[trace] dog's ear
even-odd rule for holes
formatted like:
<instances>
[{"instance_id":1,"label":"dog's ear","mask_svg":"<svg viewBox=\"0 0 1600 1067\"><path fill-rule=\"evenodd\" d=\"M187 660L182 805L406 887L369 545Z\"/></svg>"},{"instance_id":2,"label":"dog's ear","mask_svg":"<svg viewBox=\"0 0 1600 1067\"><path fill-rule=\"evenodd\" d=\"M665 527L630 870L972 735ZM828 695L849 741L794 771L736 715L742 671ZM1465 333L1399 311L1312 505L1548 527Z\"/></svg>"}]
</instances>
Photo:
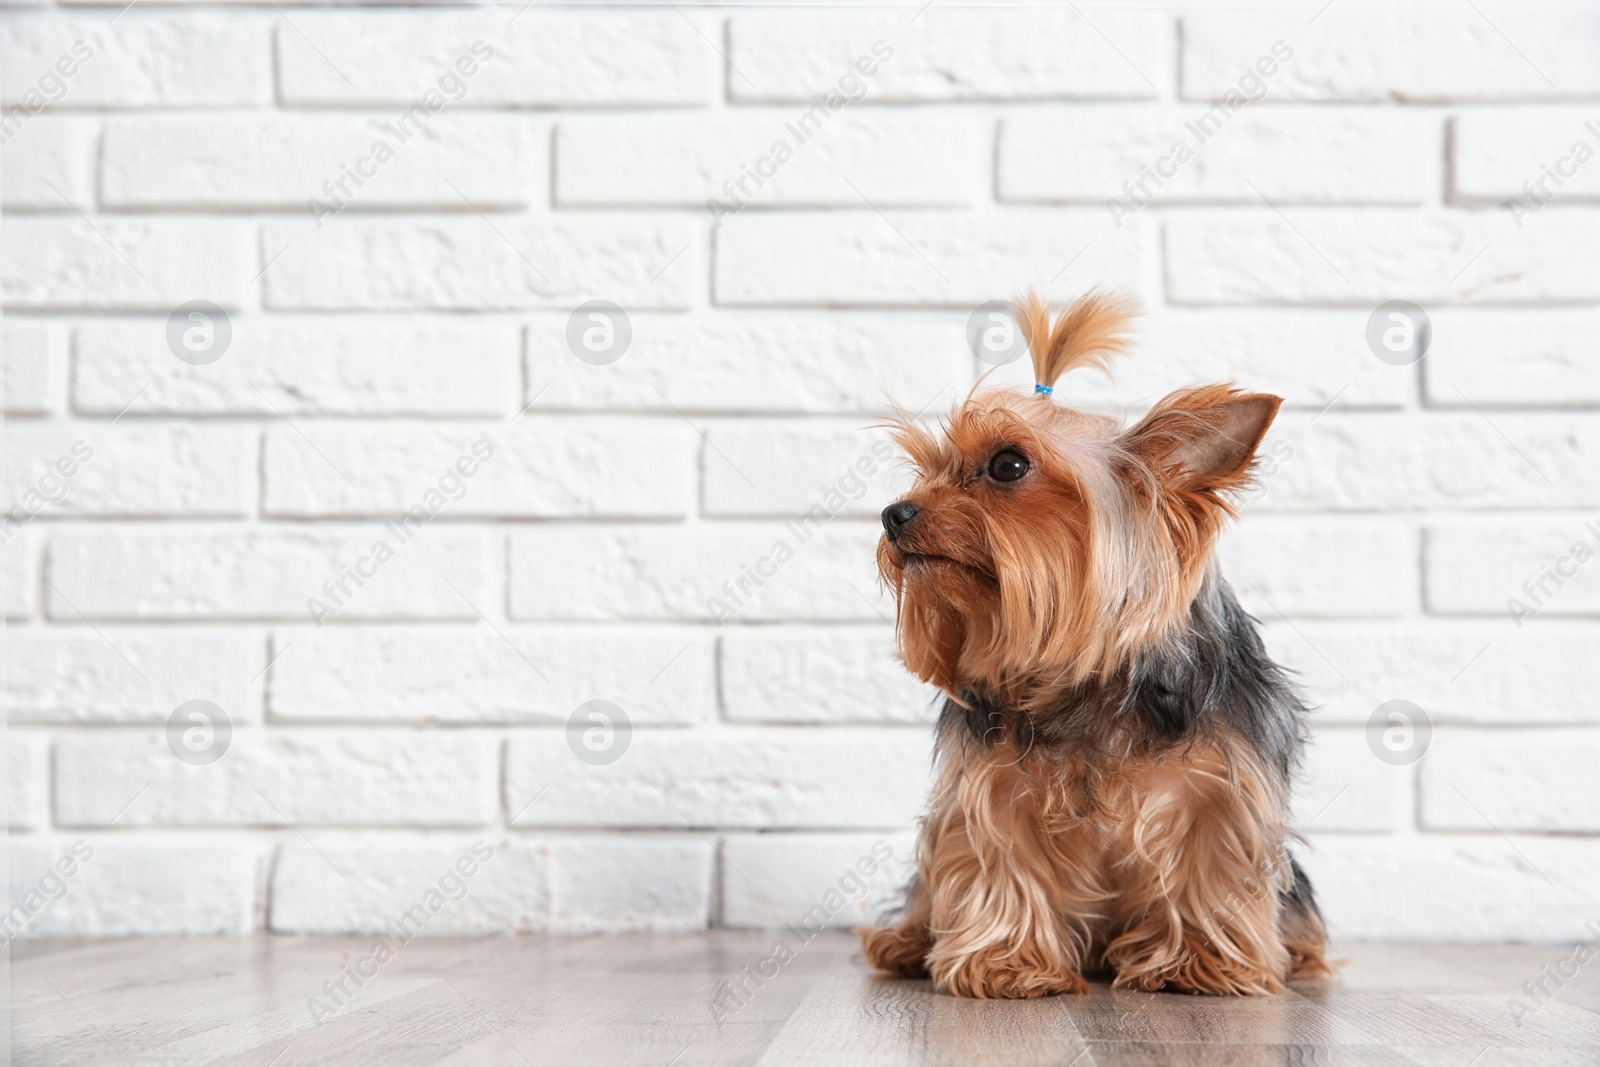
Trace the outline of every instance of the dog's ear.
<instances>
[{"instance_id":1,"label":"dog's ear","mask_svg":"<svg viewBox=\"0 0 1600 1067\"><path fill-rule=\"evenodd\" d=\"M1211 385L1178 390L1162 400L1141 421L1124 435L1123 444L1170 490L1182 494L1243 489L1250 481L1252 458L1282 403L1282 398L1266 393L1246 393L1231 386Z\"/></svg>"}]
</instances>

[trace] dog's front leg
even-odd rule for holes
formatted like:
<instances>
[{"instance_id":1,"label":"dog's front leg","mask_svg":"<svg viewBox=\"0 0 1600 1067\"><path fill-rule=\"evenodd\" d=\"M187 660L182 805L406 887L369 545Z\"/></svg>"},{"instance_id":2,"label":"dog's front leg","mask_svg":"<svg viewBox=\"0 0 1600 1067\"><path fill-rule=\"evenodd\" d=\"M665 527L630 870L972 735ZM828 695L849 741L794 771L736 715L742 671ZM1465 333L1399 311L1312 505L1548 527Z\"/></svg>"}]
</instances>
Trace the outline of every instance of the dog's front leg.
<instances>
[{"instance_id":1,"label":"dog's front leg","mask_svg":"<svg viewBox=\"0 0 1600 1067\"><path fill-rule=\"evenodd\" d=\"M920 875L910 884L900 922L893 926L859 930L863 952L868 963L880 971L902 978L928 978L927 959L933 943L929 925L931 912L929 895Z\"/></svg>"},{"instance_id":2,"label":"dog's front leg","mask_svg":"<svg viewBox=\"0 0 1600 1067\"><path fill-rule=\"evenodd\" d=\"M1293 883L1285 842L1286 790L1239 743L1225 744L1196 748L1162 766L1131 801L1138 810L1123 844L1117 905L1120 932L1106 948L1105 961L1116 973L1113 986L1151 990L1169 987L1196 993L1256 994L1281 992L1290 968L1290 954L1280 932L1280 894Z\"/></svg>"},{"instance_id":3,"label":"dog's front leg","mask_svg":"<svg viewBox=\"0 0 1600 1067\"><path fill-rule=\"evenodd\" d=\"M1086 894L1072 884L1075 865L1062 862L1062 840L1047 831L1039 785L1001 753L968 762L947 779L924 826L921 873L928 899L933 945L926 958L929 973L939 991L975 998L1026 998L1061 993L1085 993L1090 988L1081 973L1090 942L1084 913Z\"/></svg>"}]
</instances>

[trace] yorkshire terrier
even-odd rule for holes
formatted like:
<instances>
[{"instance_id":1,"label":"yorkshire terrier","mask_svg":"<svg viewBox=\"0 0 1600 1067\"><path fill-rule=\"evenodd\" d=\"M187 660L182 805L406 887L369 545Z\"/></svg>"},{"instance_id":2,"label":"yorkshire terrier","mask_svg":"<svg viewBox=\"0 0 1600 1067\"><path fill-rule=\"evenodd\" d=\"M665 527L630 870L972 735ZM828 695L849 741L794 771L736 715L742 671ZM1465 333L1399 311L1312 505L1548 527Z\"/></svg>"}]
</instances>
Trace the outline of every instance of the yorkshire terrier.
<instances>
[{"instance_id":1,"label":"yorkshire terrier","mask_svg":"<svg viewBox=\"0 0 1600 1067\"><path fill-rule=\"evenodd\" d=\"M1305 707L1212 559L1218 534L1235 513L1231 497L1250 484L1255 452L1282 402L1280 397L1209 384L1172 392L1134 426L1060 405L1051 396L1058 379L1077 366L1100 365L1127 345L1128 306L1115 297L1090 294L1057 318L1033 295L1016 306L1037 381L1034 394L976 390L953 414L941 438L906 417L892 431L918 472L912 493L884 509L877 565L898 601L897 640L905 666L947 696L937 726L937 780L919 832L918 867L896 926L861 931L866 960L891 975L931 978L937 990L974 998L1021 998L1088 991L1085 973L1109 975L1117 988L1239 995L1281 992L1287 979L1328 974L1324 925L1307 877L1288 853L1290 783L1305 741Z\"/></svg>"}]
</instances>

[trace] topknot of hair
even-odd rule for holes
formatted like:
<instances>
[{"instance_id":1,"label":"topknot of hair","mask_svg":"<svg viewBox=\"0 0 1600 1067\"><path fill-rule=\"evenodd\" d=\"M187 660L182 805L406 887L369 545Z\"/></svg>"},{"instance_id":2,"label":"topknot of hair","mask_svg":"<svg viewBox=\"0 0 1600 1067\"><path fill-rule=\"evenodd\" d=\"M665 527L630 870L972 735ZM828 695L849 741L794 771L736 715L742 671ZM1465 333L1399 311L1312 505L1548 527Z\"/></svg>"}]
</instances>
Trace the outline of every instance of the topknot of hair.
<instances>
[{"instance_id":1,"label":"topknot of hair","mask_svg":"<svg viewBox=\"0 0 1600 1067\"><path fill-rule=\"evenodd\" d=\"M1105 371L1111 357L1125 349L1131 341L1127 328L1137 311L1129 297L1092 290L1078 299L1052 322L1049 306L1032 291L1014 304L1017 320L1028 343L1037 385L1052 388L1065 373L1079 366L1093 366Z\"/></svg>"}]
</instances>

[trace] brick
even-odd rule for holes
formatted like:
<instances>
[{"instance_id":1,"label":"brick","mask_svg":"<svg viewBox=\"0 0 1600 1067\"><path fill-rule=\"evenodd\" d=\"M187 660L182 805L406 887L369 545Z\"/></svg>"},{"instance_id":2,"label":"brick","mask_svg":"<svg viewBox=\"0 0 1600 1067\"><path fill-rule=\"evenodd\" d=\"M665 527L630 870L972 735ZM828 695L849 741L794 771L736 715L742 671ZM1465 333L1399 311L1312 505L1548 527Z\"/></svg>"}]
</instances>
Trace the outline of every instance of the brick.
<instances>
[{"instance_id":1,"label":"brick","mask_svg":"<svg viewBox=\"0 0 1600 1067\"><path fill-rule=\"evenodd\" d=\"M60 516L206 515L235 517L246 513L252 480L248 469L255 461L255 440L232 428L116 426L50 423L14 425L6 429L6 495L9 500L36 514Z\"/></svg>"},{"instance_id":2,"label":"brick","mask_svg":"<svg viewBox=\"0 0 1600 1067\"><path fill-rule=\"evenodd\" d=\"M915 839L911 834L841 834L789 833L756 835L732 834L725 838L721 858L723 869L722 926L733 928L795 928L803 932L820 928L842 929L871 924L899 902L904 887L915 872Z\"/></svg>"},{"instance_id":3,"label":"brick","mask_svg":"<svg viewBox=\"0 0 1600 1067\"><path fill-rule=\"evenodd\" d=\"M414 105L430 91L447 96L452 106L491 107L690 105L706 102L711 94L711 71L718 58L692 22L673 12L617 13L608 17L532 10L509 22L495 14L416 12L307 13L296 21L305 37L282 25L277 38L279 79L285 103Z\"/></svg>"},{"instance_id":4,"label":"brick","mask_svg":"<svg viewBox=\"0 0 1600 1067\"><path fill-rule=\"evenodd\" d=\"M1319 519L1312 521L1275 520L1257 515L1224 535L1218 551L1224 571L1246 609L1265 621L1277 620L1280 612L1293 617L1379 617L1399 615L1416 602L1411 574L1415 552L1411 538L1399 527L1381 523Z\"/></svg>"},{"instance_id":5,"label":"brick","mask_svg":"<svg viewBox=\"0 0 1600 1067\"><path fill-rule=\"evenodd\" d=\"M507 743L506 798L516 826L736 827L749 828L907 827L925 800L931 742L927 731L913 728L863 727L834 729L729 727L711 730L635 730L621 757L606 765L593 765L576 758L563 731L548 730L518 734Z\"/></svg>"},{"instance_id":6,"label":"brick","mask_svg":"<svg viewBox=\"0 0 1600 1067\"><path fill-rule=\"evenodd\" d=\"M1593 788L1593 771L1600 757L1600 732L1569 728L1534 731L1468 730L1457 728L1437 731L1421 765L1421 819L1429 830L1587 832L1600 831L1600 798Z\"/></svg>"},{"instance_id":7,"label":"brick","mask_svg":"<svg viewBox=\"0 0 1600 1067\"><path fill-rule=\"evenodd\" d=\"M152 311L166 313L188 300L207 299L228 308L238 304L242 291L244 257L242 232L234 222L196 219L100 219L92 224L76 218L11 216L4 221L5 253L0 262L0 280L6 308Z\"/></svg>"},{"instance_id":8,"label":"brick","mask_svg":"<svg viewBox=\"0 0 1600 1067\"><path fill-rule=\"evenodd\" d=\"M401 516L420 503L448 517L683 517L691 507L692 431L686 426L639 420L575 421L525 418L512 428L499 424L453 427L409 425L316 428L310 441L296 428L282 425L266 435L264 512L278 517ZM360 478L352 486L339 471Z\"/></svg>"},{"instance_id":9,"label":"brick","mask_svg":"<svg viewBox=\"0 0 1600 1067\"><path fill-rule=\"evenodd\" d=\"M685 308L695 259L691 232L683 223L603 220L506 220L496 223L470 215L411 221L371 220L348 217L319 231L311 222L278 222L264 226L263 248L283 257L265 272L266 304L273 309L370 310L572 308L599 295L626 308Z\"/></svg>"},{"instance_id":10,"label":"brick","mask_svg":"<svg viewBox=\"0 0 1600 1067\"><path fill-rule=\"evenodd\" d=\"M1541 624L1549 616L1591 614L1600 608L1600 568L1592 565L1600 546L1600 522L1572 519L1564 522L1494 526L1429 526L1425 538L1424 577L1428 610L1439 613L1492 615L1520 628Z\"/></svg>"},{"instance_id":11,"label":"brick","mask_svg":"<svg viewBox=\"0 0 1600 1067\"><path fill-rule=\"evenodd\" d=\"M910 305L954 306L969 310L990 299L1007 299L1031 286L1050 299L1068 299L1092 284L1137 290L1141 257L1136 226L1116 231L1102 211L1085 211L1011 212L980 217L900 211L885 217L871 211L818 214L747 214L723 226L716 235L714 287L717 303L784 305L825 304L841 306Z\"/></svg>"},{"instance_id":12,"label":"brick","mask_svg":"<svg viewBox=\"0 0 1600 1067\"><path fill-rule=\"evenodd\" d=\"M557 130L556 193L560 205L679 205L705 208L714 223L727 224L719 215L752 206L861 206L863 199L881 206L970 205L980 193L979 146L985 131L975 119L918 113L839 116L829 119L825 107L812 118L786 111L581 118L563 121Z\"/></svg>"},{"instance_id":13,"label":"brick","mask_svg":"<svg viewBox=\"0 0 1600 1067\"><path fill-rule=\"evenodd\" d=\"M1342 623L1268 624L1267 642L1275 657L1295 670L1317 710L1318 721L1364 724L1380 704L1395 698L1411 699L1433 719L1521 725L1600 722L1600 710L1594 705L1588 657L1600 635L1591 624L1541 620L1537 634L1520 633L1506 620L1455 623L1438 620L1352 627Z\"/></svg>"},{"instance_id":14,"label":"brick","mask_svg":"<svg viewBox=\"0 0 1600 1067\"><path fill-rule=\"evenodd\" d=\"M880 526L861 522L705 523L690 527L553 526L511 535L510 611L513 617L532 619L860 620L877 618L893 621L893 602L878 587L874 557Z\"/></svg>"},{"instance_id":15,"label":"brick","mask_svg":"<svg viewBox=\"0 0 1600 1067\"><path fill-rule=\"evenodd\" d=\"M1584 923L1593 920L1593 886L1600 873L1600 851L1591 840L1517 836L1506 840L1491 832L1479 835L1312 835L1310 848L1295 851L1308 871L1334 938L1340 939L1377 939L1443 941L1553 941L1592 936L1584 932Z\"/></svg>"},{"instance_id":16,"label":"brick","mask_svg":"<svg viewBox=\"0 0 1600 1067\"><path fill-rule=\"evenodd\" d=\"M1294 784L1293 811L1295 829L1301 832L1360 831L1395 831L1411 825L1411 769L1390 765L1377 758L1368 747L1364 730L1318 728L1306 752L1305 766Z\"/></svg>"},{"instance_id":17,"label":"brick","mask_svg":"<svg viewBox=\"0 0 1600 1067\"><path fill-rule=\"evenodd\" d=\"M1422 116L1395 112L1337 113L1319 111L1248 110L1235 113L1218 104L1211 108L1115 109L1032 112L1006 118L1001 125L998 155L998 189L1000 200L1020 202L1097 202L1130 214L1153 198L1156 203L1259 203L1262 194L1276 202L1420 204L1435 170L1428 150L1436 137Z\"/></svg>"},{"instance_id":18,"label":"brick","mask_svg":"<svg viewBox=\"0 0 1600 1067\"><path fill-rule=\"evenodd\" d=\"M109 840L101 834L82 838L54 835L46 839L12 843L10 851L11 900L21 900L51 868L66 886L65 895L41 908L28 922L23 936L82 937L189 935L243 935L253 931L257 876L265 861L258 846L230 837L151 840ZM73 875L63 877L62 858Z\"/></svg>"},{"instance_id":19,"label":"brick","mask_svg":"<svg viewBox=\"0 0 1600 1067\"><path fill-rule=\"evenodd\" d=\"M422 936L486 934L575 933L700 929L706 925L711 889L711 847L704 840L686 835L615 837L376 840L348 839L322 843L317 851L295 842L283 848L273 876L271 928L274 932L308 934L385 933L385 925L420 904L423 908L403 929L419 930Z\"/></svg>"},{"instance_id":20,"label":"brick","mask_svg":"<svg viewBox=\"0 0 1600 1067\"><path fill-rule=\"evenodd\" d=\"M716 703L712 640L701 632L619 627L571 629L513 627L489 628L383 627L346 630L327 628L313 633L285 632L276 639L271 681L272 712L275 720L384 722L563 723L586 701L604 698L616 703L638 724L689 724L714 716Z\"/></svg>"},{"instance_id":21,"label":"brick","mask_svg":"<svg viewBox=\"0 0 1600 1067\"><path fill-rule=\"evenodd\" d=\"M6 183L5 198L7 209L36 208L61 211L70 208L90 208L94 199L95 142L100 127L96 119L38 115L19 126L0 151L0 166L4 167Z\"/></svg>"},{"instance_id":22,"label":"brick","mask_svg":"<svg viewBox=\"0 0 1600 1067\"><path fill-rule=\"evenodd\" d=\"M47 823L47 793L46 746L44 737L10 731L6 740L6 792L9 827L11 832L37 830Z\"/></svg>"},{"instance_id":23,"label":"brick","mask_svg":"<svg viewBox=\"0 0 1600 1067\"><path fill-rule=\"evenodd\" d=\"M1145 99L1156 97L1163 82L1165 20L1158 13L1097 11L1092 19L1066 10L927 10L911 23L902 12L837 11L739 13L729 19L730 94L737 100L816 101L832 90L837 100L885 101L1062 98Z\"/></svg>"},{"instance_id":24,"label":"brick","mask_svg":"<svg viewBox=\"0 0 1600 1067\"><path fill-rule=\"evenodd\" d=\"M0 79L0 100L7 104L27 102L26 91L40 88L40 79L55 72L65 75L60 105L76 108L215 107L265 105L272 100L267 19L232 13L159 14L136 11L114 22L99 16L62 16L50 13L8 19L0 29L0 52L8 56L6 75ZM64 58L74 70L69 74L56 64Z\"/></svg>"},{"instance_id":25,"label":"brick","mask_svg":"<svg viewBox=\"0 0 1600 1067\"><path fill-rule=\"evenodd\" d=\"M8 619L24 619L33 613L39 581L38 561L40 552L38 542L32 534L16 532L0 523L0 596L3 600L4 616Z\"/></svg>"},{"instance_id":26,"label":"brick","mask_svg":"<svg viewBox=\"0 0 1600 1067\"><path fill-rule=\"evenodd\" d=\"M1220 98L1230 90L1240 90L1240 79L1275 40L1283 40L1294 53L1266 83L1272 100L1412 101L1579 98L1600 96L1600 76L1590 59L1600 42L1600 24L1588 13L1496 10L1492 20L1478 10L1457 10L1327 11L1310 23L1301 11L1277 14L1217 12L1185 14L1182 19L1181 86L1185 99ZM1248 83L1242 88L1250 96L1256 92Z\"/></svg>"},{"instance_id":27,"label":"brick","mask_svg":"<svg viewBox=\"0 0 1600 1067\"><path fill-rule=\"evenodd\" d=\"M1519 314L1448 312L1432 316L1433 343L1422 365L1425 395L1429 406L1454 408L1590 404L1600 404L1600 362L1593 359L1594 342L1600 319L1594 312L1540 309L1536 312Z\"/></svg>"},{"instance_id":28,"label":"brick","mask_svg":"<svg viewBox=\"0 0 1600 1067\"><path fill-rule=\"evenodd\" d=\"M1590 458L1600 446L1600 420L1587 416L1496 414L1491 421L1476 412L1424 416L1333 412L1314 421L1295 416L1279 419L1272 433L1284 446L1251 502L1267 509L1395 511L1411 508L1460 509L1556 508L1600 505L1600 476Z\"/></svg>"},{"instance_id":29,"label":"brick","mask_svg":"<svg viewBox=\"0 0 1600 1067\"><path fill-rule=\"evenodd\" d=\"M353 837L321 838L314 848L296 840L283 845L272 874L270 930L282 934L386 934L400 926L404 915L411 913L403 928L408 935L435 936L496 932L524 933L548 928L550 863L547 847L502 838L455 836L399 840Z\"/></svg>"},{"instance_id":30,"label":"brick","mask_svg":"<svg viewBox=\"0 0 1600 1067\"><path fill-rule=\"evenodd\" d=\"M175 527L146 532L89 530L58 534L52 545L47 575L56 588L50 592L49 617L71 622L81 613L95 619L281 619L299 622L316 621L307 602L316 597L318 614L334 610L338 621L367 618L476 619L473 605L485 603L483 581L488 545L480 533L446 528L418 530L405 541L385 524L251 531ZM358 587L349 579L343 587L347 597L324 587L358 568L373 569L377 572ZM393 555L377 565L373 548L381 541Z\"/></svg>"},{"instance_id":31,"label":"brick","mask_svg":"<svg viewBox=\"0 0 1600 1067\"><path fill-rule=\"evenodd\" d=\"M1501 202L1511 199L1518 203L1514 216L1520 230L1552 197L1557 202L1600 199L1600 167L1587 165L1600 147L1600 116L1589 109L1520 109L1510 110L1475 110L1452 118L1452 164L1450 169L1452 200L1458 202Z\"/></svg>"},{"instance_id":32,"label":"brick","mask_svg":"<svg viewBox=\"0 0 1600 1067\"><path fill-rule=\"evenodd\" d=\"M1380 211L1356 212L1334 209L1296 212L1287 219L1271 213L1257 216L1173 219L1166 225L1167 279L1170 298L1179 304L1336 302L1374 306L1392 299L1446 302L1592 301L1600 297L1600 262L1582 252L1600 243L1600 215L1564 213L1562 226L1528 226L1515 241L1506 240L1495 219L1481 215L1425 216Z\"/></svg>"},{"instance_id":33,"label":"brick","mask_svg":"<svg viewBox=\"0 0 1600 1067\"><path fill-rule=\"evenodd\" d=\"M719 410L822 413L882 411L888 396L915 412L969 379L971 358L958 323L891 318L880 313L816 318L736 312L708 317L644 315L632 316L633 341L622 359L610 366L593 366L577 359L566 344L567 316L537 317L528 324L526 337L529 396L536 409L635 409L665 412Z\"/></svg>"},{"instance_id":34,"label":"brick","mask_svg":"<svg viewBox=\"0 0 1600 1067\"><path fill-rule=\"evenodd\" d=\"M839 723L845 722L932 723L940 695L917 679L897 660L892 627L864 626L727 628L720 636L720 685L727 719L738 722Z\"/></svg>"},{"instance_id":35,"label":"brick","mask_svg":"<svg viewBox=\"0 0 1600 1067\"><path fill-rule=\"evenodd\" d=\"M1365 336L1367 313L1351 311L1207 310L1152 310L1134 322L1134 350L1112 362L1110 376L1095 371L1070 374L1057 394L1073 405L1112 409L1128 403L1141 410L1177 388L1197 382L1235 382L1248 389L1272 392L1284 398L1286 409L1337 410L1353 407L1403 407L1415 389L1413 374L1375 359L1363 343L1350 343ZM1031 362L1021 357L998 369L988 380L993 384L1032 389Z\"/></svg>"},{"instance_id":36,"label":"brick","mask_svg":"<svg viewBox=\"0 0 1600 1067\"><path fill-rule=\"evenodd\" d=\"M67 328L62 324L12 319L4 322L2 346L4 354L3 381L4 410L7 415L47 414L59 409L67 358Z\"/></svg>"},{"instance_id":37,"label":"brick","mask_svg":"<svg viewBox=\"0 0 1600 1067\"><path fill-rule=\"evenodd\" d=\"M423 318L388 321L233 316L231 345L218 362L197 367L178 360L168 346L163 323L90 321L78 327L73 392L74 408L85 413L117 413L127 406L130 413L198 415L356 414L389 415L512 415L519 408L518 333L510 324L459 323Z\"/></svg>"},{"instance_id":38,"label":"brick","mask_svg":"<svg viewBox=\"0 0 1600 1067\"><path fill-rule=\"evenodd\" d=\"M714 860L710 843L698 835L619 836L551 840L551 930L564 933L703 930L708 926L712 907Z\"/></svg>"},{"instance_id":39,"label":"brick","mask_svg":"<svg viewBox=\"0 0 1600 1067\"><path fill-rule=\"evenodd\" d=\"M54 810L59 826L106 826L126 804L117 826L293 826L297 825L472 826L491 822L497 810L497 746L492 738L434 732L292 732L236 729L223 757L199 768L177 759L162 734L59 740L54 755Z\"/></svg>"},{"instance_id":40,"label":"brick","mask_svg":"<svg viewBox=\"0 0 1600 1067\"><path fill-rule=\"evenodd\" d=\"M912 478L899 450L892 445L884 431L859 420L722 420L705 425L704 513L710 515L804 515L819 507L834 515L875 518L883 507L910 488Z\"/></svg>"},{"instance_id":41,"label":"brick","mask_svg":"<svg viewBox=\"0 0 1600 1067\"><path fill-rule=\"evenodd\" d=\"M192 699L207 699L221 706L236 725L259 721L261 700L258 678L266 663L264 636L242 631L161 629L146 630L102 626L98 633L88 629L18 628L8 635L12 653L4 694L14 722L165 722L178 706Z\"/></svg>"},{"instance_id":42,"label":"brick","mask_svg":"<svg viewBox=\"0 0 1600 1067\"><path fill-rule=\"evenodd\" d=\"M308 211L313 218L338 212L342 204L354 209L389 207L460 209L465 204L503 207L524 206L539 190L522 121L513 117L444 112L421 121L397 118L246 113L218 115L196 114L114 118L108 123L102 150L102 196L107 205L117 207L291 207Z\"/></svg>"}]
</instances>

